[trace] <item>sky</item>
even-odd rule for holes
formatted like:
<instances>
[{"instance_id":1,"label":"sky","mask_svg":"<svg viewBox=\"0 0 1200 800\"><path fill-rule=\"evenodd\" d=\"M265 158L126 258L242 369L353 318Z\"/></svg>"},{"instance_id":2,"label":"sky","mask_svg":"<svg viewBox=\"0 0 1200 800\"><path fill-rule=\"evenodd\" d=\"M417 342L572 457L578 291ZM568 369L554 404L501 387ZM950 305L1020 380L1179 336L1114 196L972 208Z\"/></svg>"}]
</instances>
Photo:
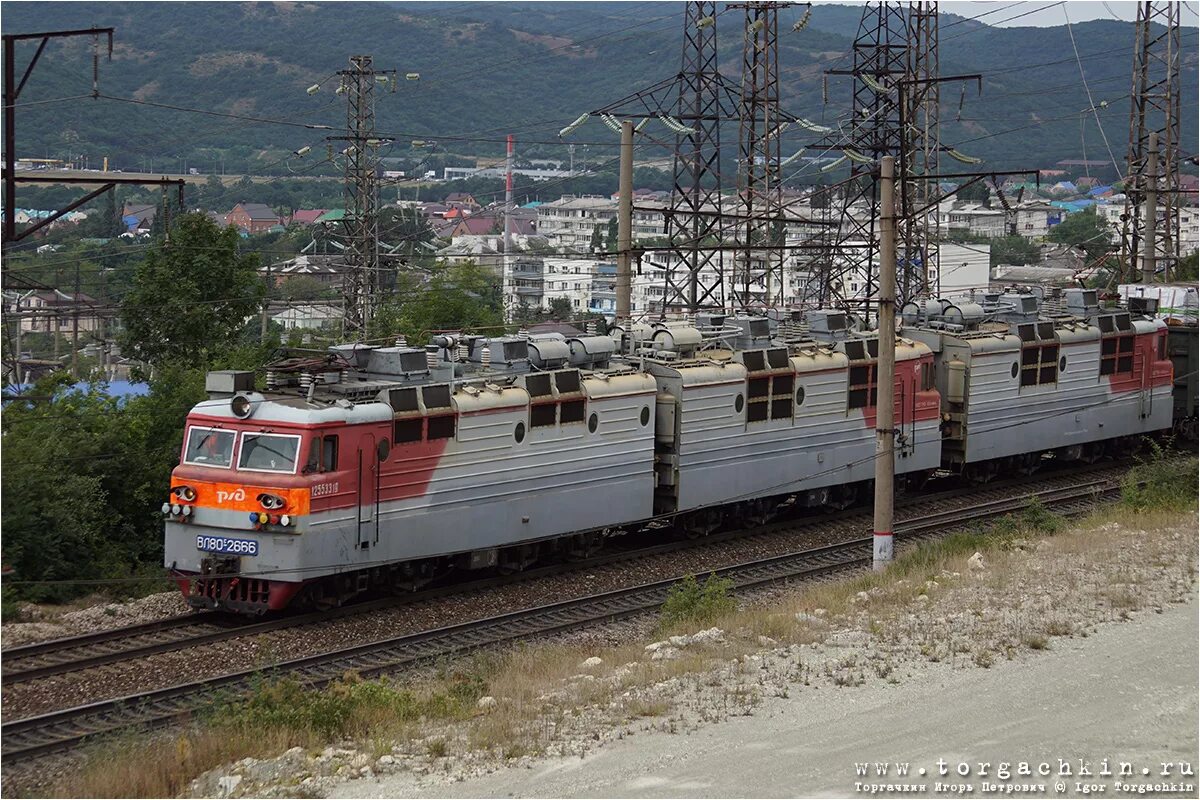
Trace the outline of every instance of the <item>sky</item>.
<instances>
[{"instance_id":1,"label":"sky","mask_svg":"<svg viewBox=\"0 0 1200 800\"><path fill-rule=\"evenodd\" d=\"M1069 17L1072 23L1101 19L1134 21L1139 3L1128 0L1067 0L1061 3L1050 0L1036 0L1015 3L1011 0L999 0L986 2L940 2L939 11L970 17L976 17L994 9L993 13L980 17L978 21L1002 27L1033 26L1041 27L1063 25ZM1181 5L1181 24L1187 26L1197 26L1197 10L1200 6L1200 0L1188 0Z\"/></svg>"}]
</instances>

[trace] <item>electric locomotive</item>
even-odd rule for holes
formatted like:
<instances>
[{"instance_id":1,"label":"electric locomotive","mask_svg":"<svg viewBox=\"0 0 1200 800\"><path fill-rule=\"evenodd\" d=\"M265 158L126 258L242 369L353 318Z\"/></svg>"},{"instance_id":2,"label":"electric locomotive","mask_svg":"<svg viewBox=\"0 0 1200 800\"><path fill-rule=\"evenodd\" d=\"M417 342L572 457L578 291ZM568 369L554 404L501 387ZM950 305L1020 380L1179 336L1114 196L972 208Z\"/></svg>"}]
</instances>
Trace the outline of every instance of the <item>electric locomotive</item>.
<instances>
[{"instance_id":1,"label":"electric locomotive","mask_svg":"<svg viewBox=\"0 0 1200 800\"><path fill-rule=\"evenodd\" d=\"M636 530L701 537L729 521L753 525L794 507L845 507L866 493L873 476L878 385L876 335L856 330L845 312L821 310L781 319L708 314L682 321L619 324L607 335L436 336L425 349L354 344L297 354L267 366L265 392L255 391L253 373L219 372L208 375L209 399L192 409L165 513L165 563L192 606L259 615L298 604L326 609L369 591L409 592L455 570L521 570L546 557L581 557L595 552L608 537ZM1071 289L1057 306L1030 292L991 293L976 301L932 301L904 308L894 374L897 487L918 487L938 469L983 481L1005 470L1033 471L1044 457L1087 461L1172 425L1172 371L1163 323L1131 310L1100 308L1092 292Z\"/></svg>"}]
</instances>

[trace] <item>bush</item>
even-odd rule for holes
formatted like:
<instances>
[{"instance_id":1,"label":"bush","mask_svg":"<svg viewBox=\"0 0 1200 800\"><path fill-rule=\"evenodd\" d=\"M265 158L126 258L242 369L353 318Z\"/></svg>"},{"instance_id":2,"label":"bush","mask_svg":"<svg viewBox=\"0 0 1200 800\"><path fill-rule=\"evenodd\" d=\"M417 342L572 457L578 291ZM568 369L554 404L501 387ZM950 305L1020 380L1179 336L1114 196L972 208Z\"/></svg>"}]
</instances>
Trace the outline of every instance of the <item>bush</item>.
<instances>
[{"instance_id":1,"label":"bush","mask_svg":"<svg viewBox=\"0 0 1200 800\"><path fill-rule=\"evenodd\" d=\"M733 611L737 605L730 593L734 584L729 578L718 578L712 573L702 586L693 576L688 576L675 584L671 589L662 609L660 624L664 629L684 623L704 623Z\"/></svg>"},{"instance_id":2,"label":"bush","mask_svg":"<svg viewBox=\"0 0 1200 800\"><path fill-rule=\"evenodd\" d=\"M1135 511L1159 510L1187 510L1195 507L1198 470L1198 462L1196 457L1179 459L1169 457L1163 447L1151 441L1152 458L1140 464L1127 473L1122 486L1122 503Z\"/></svg>"}]
</instances>

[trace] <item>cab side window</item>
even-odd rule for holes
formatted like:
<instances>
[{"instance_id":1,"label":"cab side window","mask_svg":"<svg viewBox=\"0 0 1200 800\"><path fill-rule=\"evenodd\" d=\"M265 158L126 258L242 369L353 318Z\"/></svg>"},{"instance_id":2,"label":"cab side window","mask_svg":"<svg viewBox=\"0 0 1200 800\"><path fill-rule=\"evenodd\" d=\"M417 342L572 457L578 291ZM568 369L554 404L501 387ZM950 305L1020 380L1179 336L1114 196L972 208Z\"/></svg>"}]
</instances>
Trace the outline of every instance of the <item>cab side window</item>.
<instances>
[{"instance_id":1,"label":"cab side window","mask_svg":"<svg viewBox=\"0 0 1200 800\"><path fill-rule=\"evenodd\" d=\"M322 446L321 451L320 468L322 472L329 472L337 470L338 460L338 436L326 436L321 439Z\"/></svg>"}]
</instances>

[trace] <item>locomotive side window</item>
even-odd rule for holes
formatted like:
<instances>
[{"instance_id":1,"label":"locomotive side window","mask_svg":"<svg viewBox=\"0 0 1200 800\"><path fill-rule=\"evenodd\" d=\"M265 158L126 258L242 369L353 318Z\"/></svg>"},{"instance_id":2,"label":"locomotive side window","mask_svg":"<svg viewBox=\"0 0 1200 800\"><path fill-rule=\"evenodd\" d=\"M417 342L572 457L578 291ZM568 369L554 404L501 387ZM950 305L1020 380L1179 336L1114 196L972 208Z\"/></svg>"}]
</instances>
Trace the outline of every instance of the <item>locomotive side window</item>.
<instances>
[{"instance_id":1,"label":"locomotive side window","mask_svg":"<svg viewBox=\"0 0 1200 800\"><path fill-rule=\"evenodd\" d=\"M935 388L935 381L933 364L924 361L921 365L921 391L929 391Z\"/></svg>"},{"instance_id":2,"label":"locomotive side window","mask_svg":"<svg viewBox=\"0 0 1200 800\"><path fill-rule=\"evenodd\" d=\"M393 444L403 444L421 441L423 437L423 426L424 420L420 418L414 419L403 419L394 421L394 427Z\"/></svg>"},{"instance_id":3,"label":"locomotive side window","mask_svg":"<svg viewBox=\"0 0 1200 800\"><path fill-rule=\"evenodd\" d=\"M326 436L322 438L321 463L320 468L322 472L329 472L337 470L339 442L337 436Z\"/></svg>"},{"instance_id":4,"label":"locomotive side window","mask_svg":"<svg viewBox=\"0 0 1200 800\"><path fill-rule=\"evenodd\" d=\"M294 473L300 445L300 437L296 436L246 432L242 434L242 439L238 465L239 469L251 471Z\"/></svg>"},{"instance_id":5,"label":"locomotive side window","mask_svg":"<svg viewBox=\"0 0 1200 800\"><path fill-rule=\"evenodd\" d=\"M561 403L560 416L560 422L563 424L583 422L585 419L585 400L573 400Z\"/></svg>"},{"instance_id":6,"label":"locomotive side window","mask_svg":"<svg viewBox=\"0 0 1200 800\"><path fill-rule=\"evenodd\" d=\"M851 366L849 372L848 403L849 409L854 409L871 407L877 405L877 391L876 364Z\"/></svg>"},{"instance_id":7,"label":"locomotive side window","mask_svg":"<svg viewBox=\"0 0 1200 800\"><path fill-rule=\"evenodd\" d=\"M1133 355L1134 337L1129 335L1107 337L1102 340L1101 349L1100 375L1131 374L1133 370Z\"/></svg>"},{"instance_id":8,"label":"locomotive side window","mask_svg":"<svg viewBox=\"0 0 1200 800\"><path fill-rule=\"evenodd\" d=\"M556 412L557 404L553 403L546 403L532 406L530 410L530 428L547 427L553 427L556 421Z\"/></svg>"},{"instance_id":9,"label":"locomotive side window","mask_svg":"<svg viewBox=\"0 0 1200 800\"><path fill-rule=\"evenodd\" d=\"M1056 382L1058 369L1059 349L1057 344L1027 346L1022 349L1020 373L1020 383L1021 387L1052 384Z\"/></svg>"},{"instance_id":10,"label":"locomotive side window","mask_svg":"<svg viewBox=\"0 0 1200 800\"><path fill-rule=\"evenodd\" d=\"M454 438L455 433L455 423L456 419L452 414L447 416L431 417L428 422L428 437L430 440Z\"/></svg>"},{"instance_id":11,"label":"locomotive side window","mask_svg":"<svg viewBox=\"0 0 1200 800\"><path fill-rule=\"evenodd\" d=\"M193 426L189 430L187 445L185 452L184 463L201 466L227 468L231 467L235 435L233 431Z\"/></svg>"}]
</instances>

